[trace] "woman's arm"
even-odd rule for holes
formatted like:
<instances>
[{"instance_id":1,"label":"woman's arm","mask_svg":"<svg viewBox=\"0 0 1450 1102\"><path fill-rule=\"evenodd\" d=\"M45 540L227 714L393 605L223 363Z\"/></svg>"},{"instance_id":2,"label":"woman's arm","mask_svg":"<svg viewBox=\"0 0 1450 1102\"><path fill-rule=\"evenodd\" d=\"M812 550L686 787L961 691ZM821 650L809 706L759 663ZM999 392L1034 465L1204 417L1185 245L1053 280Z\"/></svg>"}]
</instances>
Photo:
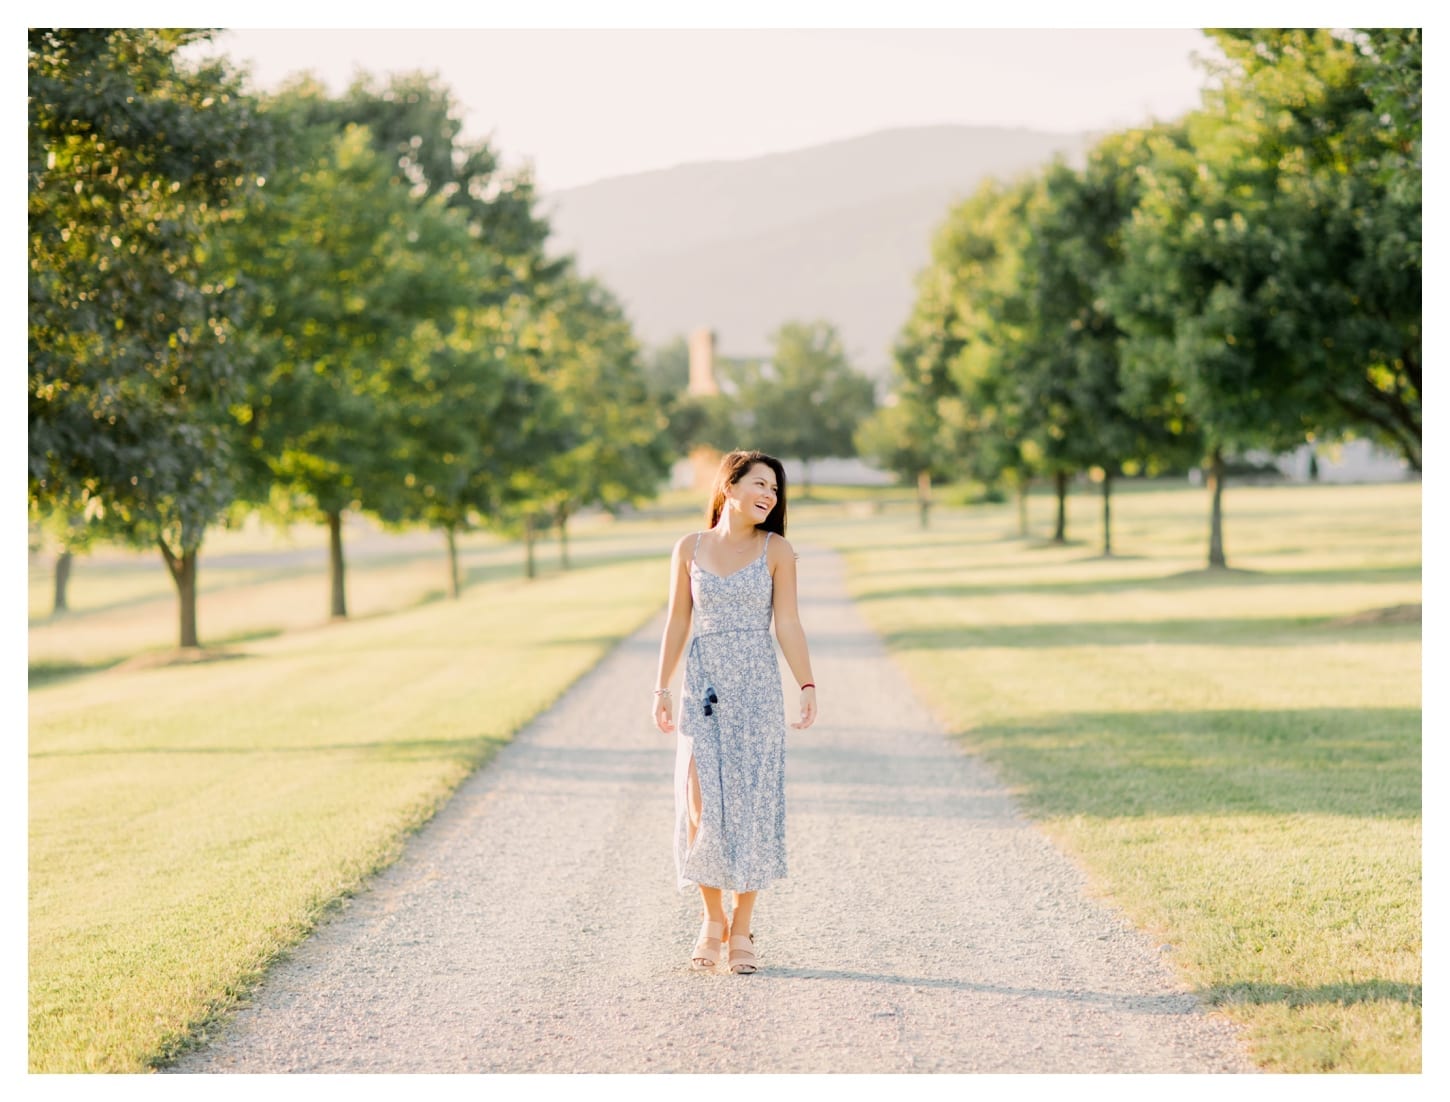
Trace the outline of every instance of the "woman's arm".
<instances>
[{"instance_id":1,"label":"woman's arm","mask_svg":"<svg viewBox=\"0 0 1450 1102\"><path fill-rule=\"evenodd\" d=\"M806 638L799 619L797 593L796 557L792 547L782 536L771 541L768 553L768 560L773 580L773 614L776 636L782 652L798 684L802 686L800 698L800 721L791 725L796 730L810 727L816 717L816 693Z\"/></svg>"},{"instance_id":2,"label":"woman's arm","mask_svg":"<svg viewBox=\"0 0 1450 1102\"><path fill-rule=\"evenodd\" d=\"M686 536L677 541L672 554L669 597L666 623L661 644L655 689L668 689L686 645L690 630L692 607L689 571L689 551L691 536ZM675 732L671 697L665 693L658 693L653 700L653 716L656 727L667 735Z\"/></svg>"}]
</instances>

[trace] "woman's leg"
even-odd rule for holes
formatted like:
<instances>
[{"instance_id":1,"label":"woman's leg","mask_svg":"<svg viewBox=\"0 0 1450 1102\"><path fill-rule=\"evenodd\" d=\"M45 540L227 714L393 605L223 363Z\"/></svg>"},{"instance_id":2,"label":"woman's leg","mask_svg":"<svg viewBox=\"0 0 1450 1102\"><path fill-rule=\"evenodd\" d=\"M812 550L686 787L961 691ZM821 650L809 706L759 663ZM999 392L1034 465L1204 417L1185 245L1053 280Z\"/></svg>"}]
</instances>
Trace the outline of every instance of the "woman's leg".
<instances>
[{"instance_id":1,"label":"woman's leg","mask_svg":"<svg viewBox=\"0 0 1450 1102\"><path fill-rule=\"evenodd\" d=\"M758 892L754 891L734 893L734 904L729 933L732 937L738 934L747 935L751 933L752 929L751 921Z\"/></svg>"},{"instance_id":2,"label":"woman's leg","mask_svg":"<svg viewBox=\"0 0 1450 1102\"><path fill-rule=\"evenodd\" d=\"M699 829L702 815L702 799L695 762L692 755L688 768L687 803L687 834L689 845L692 846ZM711 921L725 922L724 900L721 888L699 885L702 896L704 918Z\"/></svg>"},{"instance_id":3,"label":"woman's leg","mask_svg":"<svg viewBox=\"0 0 1450 1102\"><path fill-rule=\"evenodd\" d=\"M692 964L696 969L711 970L728 958L727 928L723 907L722 891L717 887L698 885L705 913L692 953Z\"/></svg>"},{"instance_id":4,"label":"woman's leg","mask_svg":"<svg viewBox=\"0 0 1450 1102\"><path fill-rule=\"evenodd\" d=\"M727 965L732 973L747 974L756 972L758 964L751 936L751 924L757 892L735 892L735 903L726 946Z\"/></svg>"},{"instance_id":5,"label":"woman's leg","mask_svg":"<svg viewBox=\"0 0 1450 1102\"><path fill-rule=\"evenodd\" d=\"M693 756L689 762L688 781L688 834L689 842L692 847L700 824L702 804L699 783ZM725 918L723 894L720 888L703 885L698 885L702 899L705 920L725 924Z\"/></svg>"},{"instance_id":6,"label":"woman's leg","mask_svg":"<svg viewBox=\"0 0 1450 1102\"><path fill-rule=\"evenodd\" d=\"M723 893L720 888L703 885L698 885L702 900L705 921L719 923L723 927L726 921L724 906Z\"/></svg>"},{"instance_id":7,"label":"woman's leg","mask_svg":"<svg viewBox=\"0 0 1450 1102\"><path fill-rule=\"evenodd\" d=\"M692 960L696 967L712 968L727 951L724 942L726 926L723 895L720 888L699 884L704 914L701 930L692 953ZM695 761L692 754L688 767L687 800L687 831L688 843L692 847L700 826L702 810L702 801Z\"/></svg>"}]
</instances>

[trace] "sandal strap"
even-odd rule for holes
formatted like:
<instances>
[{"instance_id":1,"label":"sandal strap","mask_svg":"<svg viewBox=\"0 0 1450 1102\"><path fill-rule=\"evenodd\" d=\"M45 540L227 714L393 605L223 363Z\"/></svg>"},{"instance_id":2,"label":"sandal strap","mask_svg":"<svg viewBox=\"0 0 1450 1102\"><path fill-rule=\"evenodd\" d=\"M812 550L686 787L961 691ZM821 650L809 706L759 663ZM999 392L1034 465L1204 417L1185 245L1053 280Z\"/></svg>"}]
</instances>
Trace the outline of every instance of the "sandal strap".
<instances>
[{"instance_id":1,"label":"sandal strap","mask_svg":"<svg viewBox=\"0 0 1450 1102\"><path fill-rule=\"evenodd\" d=\"M753 937L749 935L733 935L729 940L729 963L733 966L737 964L753 965L757 963L757 957L753 950Z\"/></svg>"},{"instance_id":2,"label":"sandal strap","mask_svg":"<svg viewBox=\"0 0 1450 1102\"><path fill-rule=\"evenodd\" d=\"M707 920L702 925L701 931L692 949L692 960L707 960L713 962L718 962L721 952L724 947L723 939L724 930L722 924L711 922Z\"/></svg>"}]
</instances>

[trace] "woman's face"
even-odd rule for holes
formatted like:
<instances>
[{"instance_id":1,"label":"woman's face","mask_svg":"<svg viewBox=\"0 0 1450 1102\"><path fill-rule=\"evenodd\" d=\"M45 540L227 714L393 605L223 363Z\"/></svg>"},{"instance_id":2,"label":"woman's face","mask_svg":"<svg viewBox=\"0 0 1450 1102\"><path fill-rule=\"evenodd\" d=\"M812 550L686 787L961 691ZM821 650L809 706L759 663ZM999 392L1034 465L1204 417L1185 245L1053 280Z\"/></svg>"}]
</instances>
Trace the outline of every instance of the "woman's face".
<instances>
[{"instance_id":1,"label":"woman's face","mask_svg":"<svg viewBox=\"0 0 1450 1102\"><path fill-rule=\"evenodd\" d=\"M751 523L758 525L764 522L776 504L778 488L774 470L766 463L754 463L730 489L728 495L732 507Z\"/></svg>"}]
</instances>

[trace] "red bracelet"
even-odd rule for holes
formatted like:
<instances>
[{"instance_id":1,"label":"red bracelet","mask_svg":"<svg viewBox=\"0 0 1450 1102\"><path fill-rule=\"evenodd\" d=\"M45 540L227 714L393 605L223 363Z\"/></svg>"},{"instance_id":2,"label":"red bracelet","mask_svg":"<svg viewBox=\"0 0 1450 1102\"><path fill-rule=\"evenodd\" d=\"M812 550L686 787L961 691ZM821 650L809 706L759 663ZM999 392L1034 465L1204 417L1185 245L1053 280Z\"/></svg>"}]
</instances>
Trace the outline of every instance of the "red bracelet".
<instances>
[{"instance_id":1,"label":"red bracelet","mask_svg":"<svg viewBox=\"0 0 1450 1102\"><path fill-rule=\"evenodd\" d=\"M814 688L816 684L812 682L810 683L801 684L800 689L802 691L807 688Z\"/></svg>"}]
</instances>

